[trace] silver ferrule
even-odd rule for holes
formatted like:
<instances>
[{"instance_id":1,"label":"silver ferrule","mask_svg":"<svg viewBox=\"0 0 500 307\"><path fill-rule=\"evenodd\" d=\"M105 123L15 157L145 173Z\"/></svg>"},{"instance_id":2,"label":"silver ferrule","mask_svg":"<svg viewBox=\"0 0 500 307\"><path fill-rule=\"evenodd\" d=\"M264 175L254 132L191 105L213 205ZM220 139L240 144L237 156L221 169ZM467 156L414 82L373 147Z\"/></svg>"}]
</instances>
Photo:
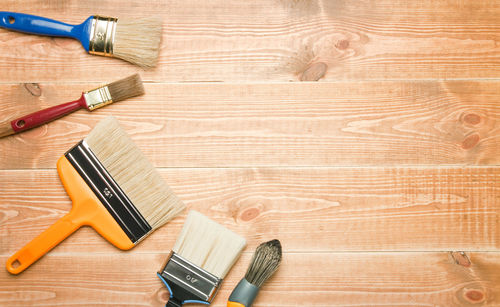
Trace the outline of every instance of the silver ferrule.
<instances>
[{"instance_id":1,"label":"silver ferrule","mask_svg":"<svg viewBox=\"0 0 500 307\"><path fill-rule=\"evenodd\" d=\"M170 286L172 291L171 295L175 297L177 296L176 289L182 289L182 297L176 297L182 301L187 300L193 300L204 301L209 303L213 300L222 281L223 280L183 258L174 252L172 251L170 254L166 264L160 273Z\"/></svg>"},{"instance_id":2,"label":"silver ferrule","mask_svg":"<svg viewBox=\"0 0 500 307\"><path fill-rule=\"evenodd\" d=\"M107 17L95 15L92 22L90 33L89 53L98 55L107 56L113 56L113 48L115 33L116 32L117 18Z\"/></svg>"},{"instance_id":3,"label":"silver ferrule","mask_svg":"<svg viewBox=\"0 0 500 307\"><path fill-rule=\"evenodd\" d=\"M113 102L109 90L108 86L103 86L105 87L100 87L93 90L89 91L83 93L87 106L87 108L91 111L104 106L112 103Z\"/></svg>"}]
</instances>

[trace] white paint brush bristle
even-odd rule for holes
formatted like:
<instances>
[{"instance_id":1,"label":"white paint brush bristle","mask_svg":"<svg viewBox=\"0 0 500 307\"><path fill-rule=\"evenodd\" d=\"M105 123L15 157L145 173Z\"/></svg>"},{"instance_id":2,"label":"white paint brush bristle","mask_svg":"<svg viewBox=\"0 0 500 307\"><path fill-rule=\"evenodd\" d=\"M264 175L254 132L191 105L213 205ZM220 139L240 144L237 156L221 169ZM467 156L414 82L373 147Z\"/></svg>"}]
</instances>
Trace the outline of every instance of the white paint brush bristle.
<instances>
[{"instance_id":1,"label":"white paint brush bristle","mask_svg":"<svg viewBox=\"0 0 500 307\"><path fill-rule=\"evenodd\" d=\"M185 206L171 190L154 167L147 159L127 134L120 126L117 120L113 117L108 117L98 123L85 139L91 150L115 181L154 230L161 226L181 212Z\"/></svg>"},{"instance_id":2,"label":"white paint brush bristle","mask_svg":"<svg viewBox=\"0 0 500 307\"><path fill-rule=\"evenodd\" d=\"M216 276L223 279L238 258L246 244L246 240L240 236L219 224L211 220L198 212L191 210L180 234L172 250L185 259Z\"/></svg>"},{"instance_id":3,"label":"white paint brush bristle","mask_svg":"<svg viewBox=\"0 0 500 307\"><path fill-rule=\"evenodd\" d=\"M156 66L158 57L161 39L162 23L160 18L148 18L128 20L119 18L117 22L113 46L113 56L146 68Z\"/></svg>"}]
</instances>

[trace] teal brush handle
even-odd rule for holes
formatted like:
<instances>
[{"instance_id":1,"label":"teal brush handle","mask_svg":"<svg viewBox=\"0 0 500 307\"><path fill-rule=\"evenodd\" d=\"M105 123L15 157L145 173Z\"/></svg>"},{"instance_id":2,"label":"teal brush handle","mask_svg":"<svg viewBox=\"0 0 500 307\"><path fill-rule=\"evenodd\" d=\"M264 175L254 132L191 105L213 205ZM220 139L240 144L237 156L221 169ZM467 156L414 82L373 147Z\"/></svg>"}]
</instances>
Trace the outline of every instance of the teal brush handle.
<instances>
[{"instance_id":1,"label":"teal brush handle","mask_svg":"<svg viewBox=\"0 0 500 307\"><path fill-rule=\"evenodd\" d=\"M82 23L83 24L75 25L67 24L62 22L38 16L19 13L1 11L0 14L0 27L16 31L28 33L42 35L73 38L79 40L87 52L89 51L90 30L93 17L92 16Z\"/></svg>"}]
</instances>

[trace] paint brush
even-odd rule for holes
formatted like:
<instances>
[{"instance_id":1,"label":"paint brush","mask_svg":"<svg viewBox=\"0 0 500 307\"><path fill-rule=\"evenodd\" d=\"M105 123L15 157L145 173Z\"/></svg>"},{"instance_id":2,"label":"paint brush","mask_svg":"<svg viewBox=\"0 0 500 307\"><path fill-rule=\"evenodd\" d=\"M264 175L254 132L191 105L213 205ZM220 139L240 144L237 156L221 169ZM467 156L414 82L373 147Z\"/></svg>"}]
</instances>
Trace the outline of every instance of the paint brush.
<instances>
[{"instance_id":1,"label":"paint brush","mask_svg":"<svg viewBox=\"0 0 500 307\"><path fill-rule=\"evenodd\" d=\"M231 294L226 307L250 307L255 299L263 283L268 280L273 273L277 270L282 258L282 249L280 241L276 239L260 244L257 248L254 254L249 267L245 276L238 284Z\"/></svg>"},{"instance_id":2,"label":"paint brush","mask_svg":"<svg viewBox=\"0 0 500 307\"><path fill-rule=\"evenodd\" d=\"M182 230L170 254L164 267L158 274L170 292L170 297L166 307L179 307L187 303L198 303L207 304L211 303L223 279L236 261L246 244L246 240L242 237L195 211L190 211Z\"/></svg>"},{"instance_id":3,"label":"paint brush","mask_svg":"<svg viewBox=\"0 0 500 307\"><path fill-rule=\"evenodd\" d=\"M135 246L148 235L184 210L184 205L167 185L156 170L113 117L108 117L97 124L87 137L72 148L58 160L57 169L61 180L73 203L71 211L17 252L7 260L6 267L10 273L17 274L21 272L82 226L91 226L102 236L120 249L127 250Z\"/></svg>"},{"instance_id":4,"label":"paint brush","mask_svg":"<svg viewBox=\"0 0 500 307\"><path fill-rule=\"evenodd\" d=\"M4 11L0 13L0 27L16 31L41 35L61 37L68 37L79 40L86 51L91 54L119 58L137 65L144 67L154 67L157 61L161 39L161 30L162 26L160 18L139 18L131 20L95 15L88 18L82 23L77 25L73 25L39 16Z\"/></svg>"},{"instance_id":5,"label":"paint brush","mask_svg":"<svg viewBox=\"0 0 500 307\"><path fill-rule=\"evenodd\" d=\"M92 111L109 104L144 94L143 84L139 75L137 74L125 78L83 93L78 100L65 103L48 108L17 118L13 120L0 123L0 137L2 137L27 130L41 125L66 115L82 108Z\"/></svg>"}]
</instances>

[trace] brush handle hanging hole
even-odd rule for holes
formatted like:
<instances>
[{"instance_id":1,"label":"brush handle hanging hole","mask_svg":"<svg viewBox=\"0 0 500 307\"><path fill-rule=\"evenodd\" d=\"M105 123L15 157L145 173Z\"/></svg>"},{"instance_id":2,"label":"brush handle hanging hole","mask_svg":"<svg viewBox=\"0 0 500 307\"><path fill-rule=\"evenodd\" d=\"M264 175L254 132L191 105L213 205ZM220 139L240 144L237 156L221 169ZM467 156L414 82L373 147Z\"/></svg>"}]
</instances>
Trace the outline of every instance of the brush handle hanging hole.
<instances>
[{"instance_id":1,"label":"brush handle hanging hole","mask_svg":"<svg viewBox=\"0 0 500 307\"><path fill-rule=\"evenodd\" d=\"M24 120L19 120L14 124L19 128L20 128L24 127L26 123L25 122Z\"/></svg>"},{"instance_id":2,"label":"brush handle hanging hole","mask_svg":"<svg viewBox=\"0 0 500 307\"><path fill-rule=\"evenodd\" d=\"M19 260L15 260L11 265L14 269L19 268L17 267L21 266L21 264Z\"/></svg>"},{"instance_id":3,"label":"brush handle hanging hole","mask_svg":"<svg viewBox=\"0 0 500 307\"><path fill-rule=\"evenodd\" d=\"M16 20L15 17L11 16L8 16L8 20L9 24L14 24Z\"/></svg>"}]
</instances>

